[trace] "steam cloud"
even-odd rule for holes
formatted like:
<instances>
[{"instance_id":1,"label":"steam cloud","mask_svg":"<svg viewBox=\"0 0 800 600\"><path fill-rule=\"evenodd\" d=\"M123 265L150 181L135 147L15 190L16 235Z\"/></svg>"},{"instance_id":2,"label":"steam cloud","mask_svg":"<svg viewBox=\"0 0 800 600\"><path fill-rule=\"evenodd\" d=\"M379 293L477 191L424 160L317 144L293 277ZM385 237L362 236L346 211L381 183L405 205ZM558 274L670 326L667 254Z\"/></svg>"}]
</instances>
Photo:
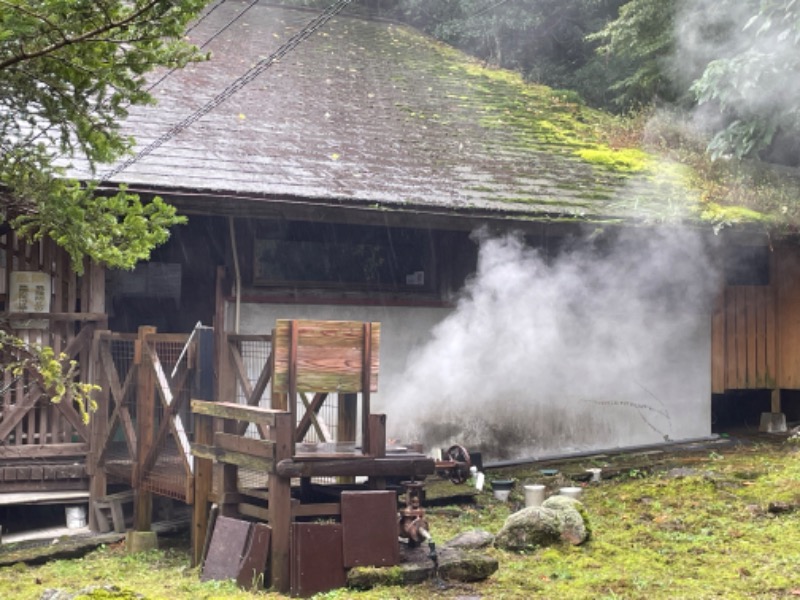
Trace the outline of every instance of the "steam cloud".
<instances>
[{"instance_id":1,"label":"steam cloud","mask_svg":"<svg viewBox=\"0 0 800 600\"><path fill-rule=\"evenodd\" d=\"M717 281L704 243L697 234L679 230L649 231L622 234L612 242L571 248L550 259L526 245L520 235L495 238L477 234L480 245L477 272L466 284L454 312L433 330L430 342L412 355L405 374L384 399L390 424L407 423L406 430L391 432L404 441L421 440L428 448L458 443L496 459L650 443L708 435L710 427L710 306Z\"/></svg>"}]
</instances>

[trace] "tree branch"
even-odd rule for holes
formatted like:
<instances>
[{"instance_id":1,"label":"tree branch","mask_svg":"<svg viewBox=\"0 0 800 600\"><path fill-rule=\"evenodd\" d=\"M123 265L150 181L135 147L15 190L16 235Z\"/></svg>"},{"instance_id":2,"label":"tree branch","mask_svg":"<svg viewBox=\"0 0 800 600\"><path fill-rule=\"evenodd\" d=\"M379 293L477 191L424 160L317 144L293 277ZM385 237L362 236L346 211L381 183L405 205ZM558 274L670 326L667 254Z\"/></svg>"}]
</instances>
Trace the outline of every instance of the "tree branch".
<instances>
[{"instance_id":1,"label":"tree branch","mask_svg":"<svg viewBox=\"0 0 800 600\"><path fill-rule=\"evenodd\" d=\"M63 40L49 45L36 51L28 53L23 50L19 55L13 56L0 62L0 71L16 64L52 53L64 47L77 44L130 24L157 6L163 0L152 0L145 5L120 21L110 21L105 25L93 29L75 37L65 36L60 30L49 23L46 18L39 15L33 15L52 27L62 35ZM21 9L13 4L0 0L0 4L9 6L13 9Z\"/></svg>"}]
</instances>

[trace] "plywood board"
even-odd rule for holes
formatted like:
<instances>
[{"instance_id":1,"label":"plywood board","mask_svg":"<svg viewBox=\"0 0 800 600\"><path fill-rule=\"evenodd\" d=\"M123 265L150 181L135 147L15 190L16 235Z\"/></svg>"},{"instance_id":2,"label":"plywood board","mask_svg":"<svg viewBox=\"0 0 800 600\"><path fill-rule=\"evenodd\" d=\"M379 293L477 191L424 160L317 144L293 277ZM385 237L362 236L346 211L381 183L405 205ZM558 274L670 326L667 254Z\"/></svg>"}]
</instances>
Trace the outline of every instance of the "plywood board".
<instances>
[{"instance_id":1,"label":"plywood board","mask_svg":"<svg viewBox=\"0 0 800 600\"><path fill-rule=\"evenodd\" d=\"M343 546L344 550L344 563L346 567L364 566L393 566L399 562L397 495L392 491L346 491L341 493L341 521L344 528Z\"/></svg>"},{"instance_id":2,"label":"plywood board","mask_svg":"<svg viewBox=\"0 0 800 600\"><path fill-rule=\"evenodd\" d=\"M292 528L294 549L291 573L291 592L293 596L307 597L346 585L346 570L343 563L343 525L336 523L293 523Z\"/></svg>"},{"instance_id":3,"label":"plywood board","mask_svg":"<svg viewBox=\"0 0 800 600\"><path fill-rule=\"evenodd\" d=\"M240 572L240 565L249 541L251 526L249 522L224 516L220 516L216 519L207 557L204 564L201 578L203 581L214 580L236 579Z\"/></svg>"}]
</instances>

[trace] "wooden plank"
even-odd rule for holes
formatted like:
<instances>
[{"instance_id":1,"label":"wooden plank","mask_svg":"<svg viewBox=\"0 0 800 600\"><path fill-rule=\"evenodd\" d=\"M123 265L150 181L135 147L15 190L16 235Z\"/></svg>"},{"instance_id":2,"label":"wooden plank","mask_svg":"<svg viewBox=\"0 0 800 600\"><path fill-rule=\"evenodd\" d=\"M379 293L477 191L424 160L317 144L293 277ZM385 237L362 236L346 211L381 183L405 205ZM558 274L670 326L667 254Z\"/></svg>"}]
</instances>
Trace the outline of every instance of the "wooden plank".
<instances>
[{"instance_id":1,"label":"wooden plank","mask_svg":"<svg viewBox=\"0 0 800 600\"><path fill-rule=\"evenodd\" d=\"M215 462L238 466L258 471L271 471L275 464L273 459L254 456L236 451L228 450L213 446L195 443L192 446L192 452L195 457L211 460Z\"/></svg>"},{"instance_id":2,"label":"wooden plank","mask_svg":"<svg viewBox=\"0 0 800 600\"><path fill-rule=\"evenodd\" d=\"M767 295L770 289L766 286L755 288L755 304L754 309L756 316L756 388L767 388L772 387L767 384L768 379L767 366L767 338L766 334L767 324Z\"/></svg>"},{"instance_id":3,"label":"wooden plank","mask_svg":"<svg viewBox=\"0 0 800 600\"><path fill-rule=\"evenodd\" d=\"M263 440L245 437L223 432L216 432L213 436L213 445L223 450L238 452L257 457L272 459L274 455L274 449L275 443L270 440Z\"/></svg>"},{"instance_id":4,"label":"wooden plank","mask_svg":"<svg viewBox=\"0 0 800 600\"><path fill-rule=\"evenodd\" d=\"M736 364L737 382L736 389L747 389L747 314L746 291L743 287L738 286L735 288L736 304L736 334Z\"/></svg>"},{"instance_id":5,"label":"wooden plank","mask_svg":"<svg viewBox=\"0 0 800 600\"><path fill-rule=\"evenodd\" d=\"M125 403L128 394L133 388L133 381L138 378L139 365L131 365L127 373L124 384L120 386L118 373L111 354L109 345L103 336L103 340L99 345L101 362L115 407L109 421L108 428L102 447L103 456L113 433L116 422L119 418L130 457L136 456L136 431L128 409Z\"/></svg>"},{"instance_id":6,"label":"wooden plank","mask_svg":"<svg viewBox=\"0 0 800 600\"><path fill-rule=\"evenodd\" d=\"M210 402L196 399L192 399L191 404L192 412L205 415L226 419L231 419L251 422L257 424L263 424L271 427L274 426L276 416L283 414L283 411L276 410L259 407L246 406L227 402Z\"/></svg>"},{"instance_id":7,"label":"wooden plank","mask_svg":"<svg viewBox=\"0 0 800 600\"><path fill-rule=\"evenodd\" d=\"M240 514L246 517L257 519L262 521L269 522L269 510L268 508L247 503L238 503L237 509Z\"/></svg>"},{"instance_id":8,"label":"wooden plank","mask_svg":"<svg viewBox=\"0 0 800 600\"><path fill-rule=\"evenodd\" d=\"M90 433L87 425L69 400L65 399L55 405L60 413L69 423L75 430L78 436L84 441L88 443L90 440Z\"/></svg>"},{"instance_id":9,"label":"wooden plank","mask_svg":"<svg viewBox=\"0 0 800 600\"><path fill-rule=\"evenodd\" d=\"M19 446L0 446L0 459L6 460L35 458L39 459L54 458L85 457L89 450L89 443L63 443L61 444L27 445Z\"/></svg>"},{"instance_id":10,"label":"wooden plank","mask_svg":"<svg viewBox=\"0 0 800 600\"><path fill-rule=\"evenodd\" d=\"M0 318L11 320L46 320L56 322L60 321L87 322L101 322L106 321L108 317L106 313L74 312L59 312L41 313L19 312L0 312Z\"/></svg>"},{"instance_id":11,"label":"wooden plank","mask_svg":"<svg viewBox=\"0 0 800 600\"><path fill-rule=\"evenodd\" d=\"M714 303L712 315L712 330L711 359L712 381L712 393L723 393L725 388L725 290L724 286L717 295Z\"/></svg>"},{"instance_id":12,"label":"wooden plank","mask_svg":"<svg viewBox=\"0 0 800 600\"><path fill-rule=\"evenodd\" d=\"M295 437L295 442L301 442L305 436L312 424L314 424L317 434L321 441L325 442L332 441L332 437L327 428L319 420L317 416L323 405L328 395L327 393L317 393L310 403L304 394L300 392L300 396L306 409L306 411L297 426Z\"/></svg>"},{"instance_id":13,"label":"wooden plank","mask_svg":"<svg viewBox=\"0 0 800 600\"><path fill-rule=\"evenodd\" d=\"M756 299L756 288L748 285L745 289L746 319L746 338L747 342L746 353L746 384L749 389L758 388L757 350L757 322Z\"/></svg>"},{"instance_id":14,"label":"wooden plank","mask_svg":"<svg viewBox=\"0 0 800 600\"><path fill-rule=\"evenodd\" d=\"M736 351L735 324L735 295L732 287L727 286L725 290L725 390L735 389L736 383L736 372L735 355Z\"/></svg>"},{"instance_id":15,"label":"wooden plank","mask_svg":"<svg viewBox=\"0 0 800 600\"><path fill-rule=\"evenodd\" d=\"M42 396L42 392L38 388L27 394L23 394L22 384L18 384L15 389L17 402L12 409L3 415L3 420L0 424L0 440L5 440L11 432L16 428L16 434L18 439L14 440L16 444L21 444L21 439L22 431L21 427L17 427L22 421L25 416L36 404Z\"/></svg>"},{"instance_id":16,"label":"wooden plank","mask_svg":"<svg viewBox=\"0 0 800 600\"><path fill-rule=\"evenodd\" d=\"M337 502L331 503L293 504L292 509L292 517L310 517L333 516L337 516L341 514L341 505Z\"/></svg>"},{"instance_id":17,"label":"wooden plank","mask_svg":"<svg viewBox=\"0 0 800 600\"><path fill-rule=\"evenodd\" d=\"M276 470L279 475L287 478L312 477L359 476L387 477L398 476L419 477L435 473L435 463L432 459L416 456L417 457L390 458L355 457L326 460L305 460L299 457L292 459L282 460L277 463Z\"/></svg>"},{"instance_id":18,"label":"wooden plank","mask_svg":"<svg viewBox=\"0 0 800 600\"><path fill-rule=\"evenodd\" d=\"M297 391L361 392L363 322L325 321L311 321L299 320L297 324ZM273 391L288 392L290 353L290 321L280 319L276 324L274 339L275 365L273 375ZM371 329L372 360L370 367L370 389L376 392L379 366L379 345L380 323L373 323Z\"/></svg>"},{"instance_id":19,"label":"wooden plank","mask_svg":"<svg viewBox=\"0 0 800 600\"><path fill-rule=\"evenodd\" d=\"M251 403L250 400L253 394L253 388L249 380L244 362L238 347L234 344L229 344L228 347L234 368L234 373L242 389L244 396L247 400L247 404L257 404L257 402Z\"/></svg>"},{"instance_id":20,"label":"wooden plank","mask_svg":"<svg viewBox=\"0 0 800 600\"><path fill-rule=\"evenodd\" d=\"M179 390L183 389L189 373L184 361L180 373L176 375L176 381L171 382L164 371L154 346L148 345L147 355L155 376L156 389L162 401L166 407L164 420L171 430L176 441L181 451L181 457L186 473L191 474L193 470L193 460L191 452L191 448L182 418L178 411L181 403L176 401L172 390L172 386ZM157 446L163 441L165 434L159 431L158 439L153 446Z\"/></svg>"},{"instance_id":21,"label":"wooden plank","mask_svg":"<svg viewBox=\"0 0 800 600\"><path fill-rule=\"evenodd\" d=\"M765 305L765 357L766 361L765 374L765 388L774 388L777 383L777 337L776 320L775 275L773 269L772 285L766 290L764 299Z\"/></svg>"}]
</instances>

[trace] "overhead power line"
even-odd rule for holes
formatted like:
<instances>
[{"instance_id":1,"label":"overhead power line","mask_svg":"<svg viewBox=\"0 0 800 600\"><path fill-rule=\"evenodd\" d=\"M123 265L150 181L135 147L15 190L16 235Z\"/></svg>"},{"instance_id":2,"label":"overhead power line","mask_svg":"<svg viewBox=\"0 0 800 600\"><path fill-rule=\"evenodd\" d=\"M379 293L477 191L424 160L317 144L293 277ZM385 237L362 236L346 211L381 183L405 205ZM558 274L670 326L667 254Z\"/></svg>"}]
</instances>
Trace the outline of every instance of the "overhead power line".
<instances>
[{"instance_id":1,"label":"overhead power line","mask_svg":"<svg viewBox=\"0 0 800 600\"><path fill-rule=\"evenodd\" d=\"M235 80L202 107L175 125L132 157L121 163L102 177L101 182L107 181L121 172L144 158L219 106L241 89L250 83L276 62L288 54L346 7L353 0L338 0L309 22L306 26L291 37L274 52L257 63L241 76Z\"/></svg>"},{"instance_id":2,"label":"overhead power line","mask_svg":"<svg viewBox=\"0 0 800 600\"><path fill-rule=\"evenodd\" d=\"M202 50L234 24L259 2L259 0L252 0L249 5L236 15L227 23L208 38L204 43L198 47ZM220 7L226 0L221 0L207 12L194 24L190 28L186 30L185 35L187 35L215 10ZM153 83L147 87L147 91L150 92L172 74L179 70L179 67L174 67L169 70Z\"/></svg>"}]
</instances>

